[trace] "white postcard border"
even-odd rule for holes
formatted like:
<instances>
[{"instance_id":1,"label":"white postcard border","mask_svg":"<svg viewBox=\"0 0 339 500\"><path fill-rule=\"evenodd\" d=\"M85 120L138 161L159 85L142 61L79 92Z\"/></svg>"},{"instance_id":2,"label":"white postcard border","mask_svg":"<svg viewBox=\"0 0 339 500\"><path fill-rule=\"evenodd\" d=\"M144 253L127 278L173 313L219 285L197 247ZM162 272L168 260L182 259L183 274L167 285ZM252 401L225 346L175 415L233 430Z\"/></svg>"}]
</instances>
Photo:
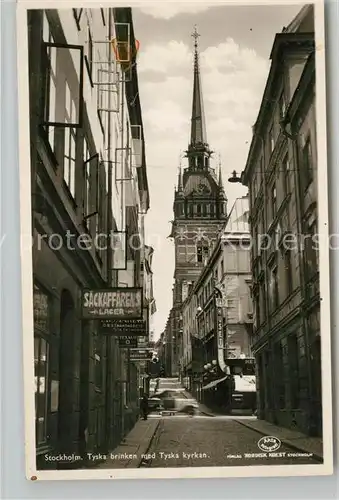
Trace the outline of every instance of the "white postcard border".
<instances>
[{"instance_id":1,"label":"white postcard border","mask_svg":"<svg viewBox=\"0 0 339 500\"><path fill-rule=\"evenodd\" d=\"M315 4L316 69L316 100L318 156L318 172L321 172L321 180L318 184L318 209L319 233L327 237L321 239L320 256L321 334L322 341L321 354L322 382L323 440L324 463L317 465L242 466L140 469L106 469L94 470L90 469L45 471L36 469L34 386L33 298L31 227L31 200L29 111L29 87L27 9L86 7L95 8L112 6L111 0L102 0L98 2L55 0L17 0L17 45L19 132L20 192L21 261L23 350L24 384L26 478L32 480L67 480L196 478L249 477L273 477L327 475L333 474L332 390L331 377L331 353L329 251L327 243L329 234L328 183L327 157L325 51L324 0L309 2L296 0L223 0L208 2L212 5L237 5L282 4L305 5L306 2ZM134 1L130 2L119 0L113 6L133 7L143 5L159 4L158 2ZM186 0L185 3L205 3L204 0Z\"/></svg>"}]
</instances>

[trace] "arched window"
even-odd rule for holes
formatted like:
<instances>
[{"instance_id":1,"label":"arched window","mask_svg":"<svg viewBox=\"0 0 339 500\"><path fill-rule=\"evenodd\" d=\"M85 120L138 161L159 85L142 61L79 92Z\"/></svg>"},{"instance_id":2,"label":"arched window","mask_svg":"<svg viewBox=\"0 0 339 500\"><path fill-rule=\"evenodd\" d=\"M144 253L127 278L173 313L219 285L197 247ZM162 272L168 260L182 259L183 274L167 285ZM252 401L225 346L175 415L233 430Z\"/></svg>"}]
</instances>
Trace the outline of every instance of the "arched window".
<instances>
[{"instance_id":1,"label":"arched window","mask_svg":"<svg viewBox=\"0 0 339 500\"><path fill-rule=\"evenodd\" d=\"M197 262L202 263L206 261L207 258L208 260L209 254L209 248L208 243L203 241L199 241L197 244Z\"/></svg>"}]
</instances>

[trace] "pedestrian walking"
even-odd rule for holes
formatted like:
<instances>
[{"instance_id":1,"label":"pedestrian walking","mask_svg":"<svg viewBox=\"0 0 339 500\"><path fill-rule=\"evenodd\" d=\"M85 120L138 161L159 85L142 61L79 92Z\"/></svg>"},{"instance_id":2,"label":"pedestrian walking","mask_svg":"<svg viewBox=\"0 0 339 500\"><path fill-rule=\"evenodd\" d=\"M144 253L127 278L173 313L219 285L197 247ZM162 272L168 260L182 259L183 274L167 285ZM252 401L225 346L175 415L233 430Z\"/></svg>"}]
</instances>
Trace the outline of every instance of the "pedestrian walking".
<instances>
[{"instance_id":1,"label":"pedestrian walking","mask_svg":"<svg viewBox=\"0 0 339 500\"><path fill-rule=\"evenodd\" d=\"M145 395L144 395L141 401L140 407L143 420L147 420L148 413L149 409L148 402L148 397Z\"/></svg>"}]
</instances>

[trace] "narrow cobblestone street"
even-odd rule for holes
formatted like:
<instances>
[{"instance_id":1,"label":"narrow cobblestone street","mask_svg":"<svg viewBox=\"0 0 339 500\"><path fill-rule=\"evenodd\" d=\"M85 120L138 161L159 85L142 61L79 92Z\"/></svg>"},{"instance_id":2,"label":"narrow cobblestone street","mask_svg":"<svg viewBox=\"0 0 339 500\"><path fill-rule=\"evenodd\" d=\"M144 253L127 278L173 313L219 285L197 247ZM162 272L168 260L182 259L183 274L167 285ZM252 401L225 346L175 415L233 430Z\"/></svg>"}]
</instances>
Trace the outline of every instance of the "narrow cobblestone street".
<instances>
[{"instance_id":1,"label":"narrow cobblestone street","mask_svg":"<svg viewBox=\"0 0 339 500\"><path fill-rule=\"evenodd\" d=\"M262 436L258 433L247 428L229 417L205 417L201 416L192 418L186 417L174 417L162 418L151 447L148 452L148 459L144 465L151 467L189 467L257 465L276 465L317 464L317 460L306 453L299 452L283 444L275 453L263 453L258 446L258 441Z\"/></svg>"}]
</instances>

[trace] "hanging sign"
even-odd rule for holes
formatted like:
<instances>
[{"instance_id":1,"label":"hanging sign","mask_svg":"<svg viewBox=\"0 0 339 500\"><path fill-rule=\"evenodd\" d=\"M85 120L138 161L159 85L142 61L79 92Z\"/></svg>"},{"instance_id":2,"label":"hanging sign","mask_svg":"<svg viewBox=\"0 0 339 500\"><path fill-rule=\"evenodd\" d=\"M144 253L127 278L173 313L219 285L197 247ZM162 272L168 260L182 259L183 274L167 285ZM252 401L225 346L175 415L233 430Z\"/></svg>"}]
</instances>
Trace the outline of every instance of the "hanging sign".
<instances>
[{"instance_id":1,"label":"hanging sign","mask_svg":"<svg viewBox=\"0 0 339 500\"><path fill-rule=\"evenodd\" d=\"M143 361L150 360L152 357L152 351L151 351L147 349L131 349L130 352L129 357L130 361Z\"/></svg>"},{"instance_id":2,"label":"hanging sign","mask_svg":"<svg viewBox=\"0 0 339 500\"><path fill-rule=\"evenodd\" d=\"M139 336L145 335L146 331L146 321L139 319L128 319L124 320L101 320L101 333L109 335L114 335L126 337L136 337L136 341Z\"/></svg>"},{"instance_id":3,"label":"hanging sign","mask_svg":"<svg viewBox=\"0 0 339 500\"><path fill-rule=\"evenodd\" d=\"M110 288L112 289L90 290L83 290L81 299L82 303L82 315L83 319L142 319L143 315L142 292L143 292L142 288Z\"/></svg>"},{"instance_id":4,"label":"hanging sign","mask_svg":"<svg viewBox=\"0 0 339 500\"><path fill-rule=\"evenodd\" d=\"M129 336L120 336L118 342L119 340L119 347L124 348L136 348L137 346L137 337Z\"/></svg>"}]
</instances>

